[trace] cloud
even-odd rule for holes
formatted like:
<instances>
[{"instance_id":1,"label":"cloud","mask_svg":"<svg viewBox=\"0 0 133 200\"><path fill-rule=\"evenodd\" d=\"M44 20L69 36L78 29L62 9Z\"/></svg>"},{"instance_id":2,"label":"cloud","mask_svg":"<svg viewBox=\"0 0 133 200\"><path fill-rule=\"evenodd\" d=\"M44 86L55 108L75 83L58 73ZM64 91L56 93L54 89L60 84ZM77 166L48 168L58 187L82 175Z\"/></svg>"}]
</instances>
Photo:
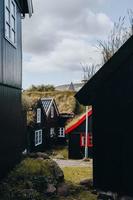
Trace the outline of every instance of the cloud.
<instances>
[{"instance_id":1,"label":"cloud","mask_svg":"<svg viewBox=\"0 0 133 200\"><path fill-rule=\"evenodd\" d=\"M28 72L32 71L34 73L41 73L59 71L71 71L73 74L73 71L80 71L81 69L81 63L87 63L88 65L94 63L99 63L101 58L97 48L90 45L85 41L81 40L68 39L66 38L56 47L56 51L51 52L49 55L45 56L40 55L32 56L30 61L30 63L28 59L25 59L24 66L24 70Z\"/></svg>"},{"instance_id":2,"label":"cloud","mask_svg":"<svg viewBox=\"0 0 133 200\"><path fill-rule=\"evenodd\" d=\"M111 28L113 24L110 18L104 13L95 11L95 8L101 6L105 3L105 0L44 0L34 0L34 13L32 19L25 19L23 23L23 38L24 60L24 71L28 73L34 73L38 72L42 73L55 71L78 71L81 67L79 62L90 63L95 63L100 61L100 56L95 47L93 42L94 40L104 38L107 34Z\"/></svg>"}]
</instances>

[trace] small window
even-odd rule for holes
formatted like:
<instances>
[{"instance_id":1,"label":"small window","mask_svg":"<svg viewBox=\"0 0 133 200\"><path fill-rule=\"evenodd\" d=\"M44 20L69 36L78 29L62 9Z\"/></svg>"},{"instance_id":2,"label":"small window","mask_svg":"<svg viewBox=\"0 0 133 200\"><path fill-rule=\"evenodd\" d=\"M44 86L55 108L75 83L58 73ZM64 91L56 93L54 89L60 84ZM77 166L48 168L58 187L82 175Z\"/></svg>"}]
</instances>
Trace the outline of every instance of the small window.
<instances>
[{"instance_id":1,"label":"small window","mask_svg":"<svg viewBox=\"0 0 133 200\"><path fill-rule=\"evenodd\" d=\"M90 133L88 137L88 145L89 147L93 147L93 140L92 133Z\"/></svg>"},{"instance_id":2,"label":"small window","mask_svg":"<svg viewBox=\"0 0 133 200\"><path fill-rule=\"evenodd\" d=\"M55 135L55 131L54 128L50 128L50 136L52 139Z\"/></svg>"},{"instance_id":3,"label":"small window","mask_svg":"<svg viewBox=\"0 0 133 200\"><path fill-rule=\"evenodd\" d=\"M38 130L36 131L35 132L35 146L37 146L41 144L42 144L42 130Z\"/></svg>"},{"instance_id":4,"label":"small window","mask_svg":"<svg viewBox=\"0 0 133 200\"><path fill-rule=\"evenodd\" d=\"M59 131L58 137L65 137L65 130L62 126L61 128L60 126Z\"/></svg>"},{"instance_id":5,"label":"small window","mask_svg":"<svg viewBox=\"0 0 133 200\"><path fill-rule=\"evenodd\" d=\"M51 106L51 118L54 118L54 108L55 107Z\"/></svg>"},{"instance_id":6,"label":"small window","mask_svg":"<svg viewBox=\"0 0 133 200\"><path fill-rule=\"evenodd\" d=\"M81 134L80 137L80 146L83 147L85 146L85 135Z\"/></svg>"},{"instance_id":7,"label":"small window","mask_svg":"<svg viewBox=\"0 0 133 200\"><path fill-rule=\"evenodd\" d=\"M41 123L41 109L39 107L37 110L37 123Z\"/></svg>"},{"instance_id":8,"label":"small window","mask_svg":"<svg viewBox=\"0 0 133 200\"><path fill-rule=\"evenodd\" d=\"M16 45L16 4L14 0L5 0L5 38L14 45Z\"/></svg>"}]
</instances>

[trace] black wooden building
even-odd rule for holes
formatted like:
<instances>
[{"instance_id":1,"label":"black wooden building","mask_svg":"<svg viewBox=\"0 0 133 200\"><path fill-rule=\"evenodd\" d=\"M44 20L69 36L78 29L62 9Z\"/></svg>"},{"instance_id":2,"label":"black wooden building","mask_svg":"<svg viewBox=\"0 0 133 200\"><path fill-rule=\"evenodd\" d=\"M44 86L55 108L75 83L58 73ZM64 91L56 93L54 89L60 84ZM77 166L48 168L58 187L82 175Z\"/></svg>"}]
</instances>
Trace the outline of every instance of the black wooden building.
<instances>
[{"instance_id":1,"label":"black wooden building","mask_svg":"<svg viewBox=\"0 0 133 200\"><path fill-rule=\"evenodd\" d=\"M132 179L133 181L133 113L133 35L114 55L87 83L76 95L76 97L81 104L86 105L91 104L93 108L93 126L94 162L93 166L94 176L94 184L95 188L105 191L110 191L125 195L133 196Z\"/></svg>"},{"instance_id":2,"label":"black wooden building","mask_svg":"<svg viewBox=\"0 0 133 200\"><path fill-rule=\"evenodd\" d=\"M34 124L33 122L32 126L28 126L28 148L30 152L45 151L45 150L53 147L54 146L61 145L65 145L66 144L65 129L65 125L67 120L73 116L72 114L62 113L59 112L57 105L54 99L52 98L41 98L41 99L37 101L36 107L35 107L33 112L35 113Z\"/></svg>"},{"instance_id":3,"label":"black wooden building","mask_svg":"<svg viewBox=\"0 0 133 200\"><path fill-rule=\"evenodd\" d=\"M31 16L33 10L32 7L32 1L28 0L22 1L24 0L0 0L0 178L6 174L8 170L12 168L16 162L18 162L20 155L23 151L25 142L24 131L23 117L21 105L21 99L22 77L22 39L21 20L25 13L30 13Z\"/></svg>"},{"instance_id":4,"label":"black wooden building","mask_svg":"<svg viewBox=\"0 0 133 200\"><path fill-rule=\"evenodd\" d=\"M65 133L68 138L68 155L69 159L81 159L85 157L85 151L86 133L86 113L79 117L75 122L75 120L74 118L74 122L70 122L70 126L68 123L67 129L66 127ZM92 149L93 145L92 140L92 110L91 108L88 112L88 157L92 158Z\"/></svg>"}]
</instances>

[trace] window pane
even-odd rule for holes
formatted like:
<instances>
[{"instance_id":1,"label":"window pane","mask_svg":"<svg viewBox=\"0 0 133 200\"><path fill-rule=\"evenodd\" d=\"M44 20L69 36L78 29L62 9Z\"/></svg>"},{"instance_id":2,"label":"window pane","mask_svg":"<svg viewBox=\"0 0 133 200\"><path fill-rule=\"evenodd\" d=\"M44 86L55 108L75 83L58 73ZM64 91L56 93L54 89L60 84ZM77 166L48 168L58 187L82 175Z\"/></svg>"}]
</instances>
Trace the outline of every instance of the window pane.
<instances>
[{"instance_id":1,"label":"window pane","mask_svg":"<svg viewBox=\"0 0 133 200\"><path fill-rule=\"evenodd\" d=\"M39 144L43 143L42 142L42 131L39 131Z\"/></svg>"},{"instance_id":2,"label":"window pane","mask_svg":"<svg viewBox=\"0 0 133 200\"><path fill-rule=\"evenodd\" d=\"M9 8L10 8L10 0L5 0L5 6Z\"/></svg>"},{"instance_id":3,"label":"window pane","mask_svg":"<svg viewBox=\"0 0 133 200\"><path fill-rule=\"evenodd\" d=\"M15 42L15 33L12 29L11 34L11 40L15 45L16 40Z\"/></svg>"},{"instance_id":4,"label":"window pane","mask_svg":"<svg viewBox=\"0 0 133 200\"><path fill-rule=\"evenodd\" d=\"M10 13L8 9L6 9L5 12L5 20L9 25L10 23Z\"/></svg>"},{"instance_id":5,"label":"window pane","mask_svg":"<svg viewBox=\"0 0 133 200\"><path fill-rule=\"evenodd\" d=\"M37 110L37 123L41 123L41 109L39 107Z\"/></svg>"},{"instance_id":6,"label":"window pane","mask_svg":"<svg viewBox=\"0 0 133 200\"><path fill-rule=\"evenodd\" d=\"M15 31L15 18L14 17L10 18L12 19L11 22L12 29Z\"/></svg>"},{"instance_id":7,"label":"window pane","mask_svg":"<svg viewBox=\"0 0 133 200\"><path fill-rule=\"evenodd\" d=\"M39 144L38 143L38 132L35 132L35 145Z\"/></svg>"},{"instance_id":8,"label":"window pane","mask_svg":"<svg viewBox=\"0 0 133 200\"><path fill-rule=\"evenodd\" d=\"M15 18L15 5L13 1L12 0L11 7L11 13Z\"/></svg>"},{"instance_id":9,"label":"window pane","mask_svg":"<svg viewBox=\"0 0 133 200\"><path fill-rule=\"evenodd\" d=\"M6 23L6 31L5 29L6 33L6 36L9 40L10 38L10 25Z\"/></svg>"}]
</instances>

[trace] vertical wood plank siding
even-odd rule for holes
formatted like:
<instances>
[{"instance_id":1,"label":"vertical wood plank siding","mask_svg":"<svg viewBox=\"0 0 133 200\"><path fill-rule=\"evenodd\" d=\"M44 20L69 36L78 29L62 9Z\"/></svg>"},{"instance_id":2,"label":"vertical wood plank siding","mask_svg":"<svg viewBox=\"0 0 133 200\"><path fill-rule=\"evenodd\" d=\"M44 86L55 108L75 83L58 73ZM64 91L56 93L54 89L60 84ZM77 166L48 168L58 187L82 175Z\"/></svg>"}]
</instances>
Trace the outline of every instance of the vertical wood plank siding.
<instances>
[{"instance_id":1,"label":"vertical wood plank siding","mask_svg":"<svg viewBox=\"0 0 133 200\"><path fill-rule=\"evenodd\" d=\"M19 160L25 147L25 133L23 116L21 104L21 96L22 74L22 50L21 15L20 11L17 6L17 14L16 18L17 28L17 44L16 48L5 39L4 20L4 0L0 0L0 179L4 177L4 176Z\"/></svg>"},{"instance_id":2,"label":"vertical wood plank siding","mask_svg":"<svg viewBox=\"0 0 133 200\"><path fill-rule=\"evenodd\" d=\"M2 67L3 69L2 62L2 57L3 53L2 55L3 51L2 48L2 44L3 30L3 1L0 1L0 82L2 82Z\"/></svg>"},{"instance_id":3,"label":"vertical wood plank siding","mask_svg":"<svg viewBox=\"0 0 133 200\"><path fill-rule=\"evenodd\" d=\"M23 122L21 104L21 91L16 89L14 89L0 85L0 178L4 176L10 168L14 166L14 164L18 162L20 158L20 156L24 148L25 142L25 134L23 131Z\"/></svg>"},{"instance_id":4,"label":"vertical wood plank siding","mask_svg":"<svg viewBox=\"0 0 133 200\"><path fill-rule=\"evenodd\" d=\"M16 26L17 28L17 44L15 48L10 42L9 42L5 39L4 34L5 30L4 29L4 0L3 0L1 1L0 2L0 10L0 30L1 28L0 35L0 49L1 47L0 56L0 82L5 84L19 88L23 87L22 86L22 45L22 40L21 19L21 15L20 11L17 6ZM3 74L2 72L3 70Z\"/></svg>"}]
</instances>

